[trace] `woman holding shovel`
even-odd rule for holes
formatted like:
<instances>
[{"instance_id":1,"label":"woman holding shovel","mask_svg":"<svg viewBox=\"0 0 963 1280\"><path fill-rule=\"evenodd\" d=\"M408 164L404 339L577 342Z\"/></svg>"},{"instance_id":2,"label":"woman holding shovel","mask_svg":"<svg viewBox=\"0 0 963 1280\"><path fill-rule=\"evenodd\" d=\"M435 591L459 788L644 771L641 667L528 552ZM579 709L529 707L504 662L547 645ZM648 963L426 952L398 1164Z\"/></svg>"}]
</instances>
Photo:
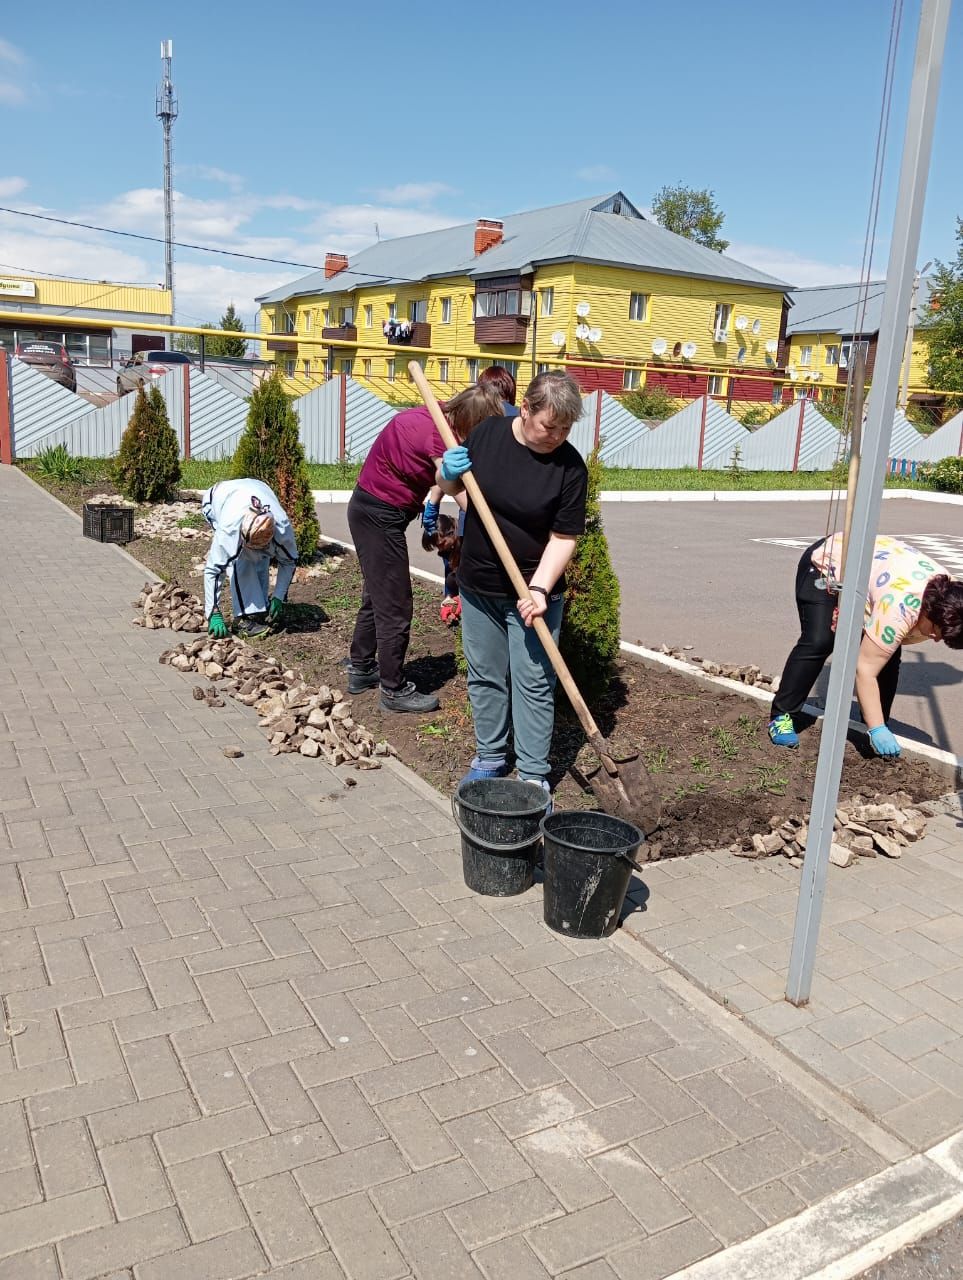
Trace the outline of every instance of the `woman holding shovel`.
<instances>
[{"instance_id":1,"label":"woman holding shovel","mask_svg":"<svg viewBox=\"0 0 963 1280\"><path fill-rule=\"evenodd\" d=\"M531 624L542 616L556 642L560 631L565 591L564 573L585 525L587 471L583 460L566 438L583 410L579 384L562 371L541 374L529 385L517 417L494 416L476 426L467 444L444 451L437 482L452 497L463 491L462 475L471 469L528 586L531 599L520 600L469 498L458 576L462 605L462 634L477 747L466 780L503 777L508 773L507 750L511 731L519 778L549 790L549 753L554 723L555 672Z\"/></svg>"}]
</instances>

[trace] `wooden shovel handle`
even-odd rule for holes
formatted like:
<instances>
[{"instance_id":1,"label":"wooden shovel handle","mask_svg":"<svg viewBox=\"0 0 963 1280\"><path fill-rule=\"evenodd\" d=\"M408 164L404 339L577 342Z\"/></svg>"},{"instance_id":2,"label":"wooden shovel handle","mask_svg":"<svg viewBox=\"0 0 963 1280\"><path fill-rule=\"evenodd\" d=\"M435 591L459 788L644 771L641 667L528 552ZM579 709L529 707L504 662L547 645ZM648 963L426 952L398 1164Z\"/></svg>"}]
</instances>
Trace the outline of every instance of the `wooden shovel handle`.
<instances>
[{"instance_id":1,"label":"wooden shovel handle","mask_svg":"<svg viewBox=\"0 0 963 1280\"><path fill-rule=\"evenodd\" d=\"M601 756L608 755L608 750L594 719L577 686L543 618L538 616L532 624L589 740ZM495 548L497 554L520 600L531 600L532 596L489 506L472 472L468 471L460 478ZM420 364L412 360L408 366L409 372L422 397L443 440L448 448L456 447L458 443L425 377Z\"/></svg>"}]
</instances>

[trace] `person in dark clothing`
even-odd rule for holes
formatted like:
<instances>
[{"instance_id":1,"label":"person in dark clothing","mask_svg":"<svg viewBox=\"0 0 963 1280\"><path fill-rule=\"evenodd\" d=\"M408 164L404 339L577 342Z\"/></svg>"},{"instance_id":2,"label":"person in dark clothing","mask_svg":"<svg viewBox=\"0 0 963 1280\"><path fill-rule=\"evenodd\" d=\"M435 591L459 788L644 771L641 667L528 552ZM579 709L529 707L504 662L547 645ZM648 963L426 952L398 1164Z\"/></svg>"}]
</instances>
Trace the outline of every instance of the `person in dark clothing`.
<instances>
[{"instance_id":1,"label":"person in dark clothing","mask_svg":"<svg viewBox=\"0 0 963 1280\"><path fill-rule=\"evenodd\" d=\"M444 491L453 496L464 488L460 476L471 469L529 587L531 598L520 601L469 498L458 575L462 605L462 633L477 750L465 779L501 777L508 773L507 748L512 733L519 779L534 783L550 794L548 758L554 723L554 671L531 624L542 616L557 640L561 625L565 586L564 573L585 525L587 468L566 437L583 410L578 383L562 371L540 374L528 387L517 417L494 417L476 427L465 447L445 451L438 479Z\"/></svg>"},{"instance_id":2,"label":"person in dark clothing","mask_svg":"<svg viewBox=\"0 0 963 1280\"><path fill-rule=\"evenodd\" d=\"M407 525L418 516L444 451L444 444L426 407L404 410L389 421L376 440L363 465L346 514L364 578L363 594L349 651L348 690L354 695L381 684L381 706L390 711L427 712L438 709L438 698L419 692L403 673L413 607L406 532ZM465 440L475 425L500 410L500 400L492 389L472 387L449 400L443 409L457 439Z\"/></svg>"}]
</instances>

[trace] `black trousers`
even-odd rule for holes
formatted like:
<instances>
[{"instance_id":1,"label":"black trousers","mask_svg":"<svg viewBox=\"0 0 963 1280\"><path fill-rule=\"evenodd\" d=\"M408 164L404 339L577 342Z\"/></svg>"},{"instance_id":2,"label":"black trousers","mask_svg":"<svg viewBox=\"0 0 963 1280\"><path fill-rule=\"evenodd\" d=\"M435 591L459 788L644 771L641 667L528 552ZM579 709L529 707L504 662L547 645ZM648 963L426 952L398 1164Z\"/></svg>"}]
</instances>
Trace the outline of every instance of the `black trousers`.
<instances>
[{"instance_id":1,"label":"black trousers","mask_svg":"<svg viewBox=\"0 0 963 1280\"><path fill-rule=\"evenodd\" d=\"M403 666L409 642L413 605L406 528L417 515L417 510L401 509L376 498L356 487L347 507L347 520L360 563L364 581L362 598L349 651L352 665L368 668L377 660L382 688L396 690L404 685Z\"/></svg>"},{"instance_id":2,"label":"black trousers","mask_svg":"<svg viewBox=\"0 0 963 1280\"><path fill-rule=\"evenodd\" d=\"M834 647L835 633L832 629L832 619L839 597L815 585L821 573L812 562L813 551L822 544L822 538L804 551L798 565L795 588L801 631L799 639L787 658L778 689L772 704L772 716L784 713L794 714L802 708ZM884 720L888 720L898 685L902 649L897 649L877 678Z\"/></svg>"}]
</instances>

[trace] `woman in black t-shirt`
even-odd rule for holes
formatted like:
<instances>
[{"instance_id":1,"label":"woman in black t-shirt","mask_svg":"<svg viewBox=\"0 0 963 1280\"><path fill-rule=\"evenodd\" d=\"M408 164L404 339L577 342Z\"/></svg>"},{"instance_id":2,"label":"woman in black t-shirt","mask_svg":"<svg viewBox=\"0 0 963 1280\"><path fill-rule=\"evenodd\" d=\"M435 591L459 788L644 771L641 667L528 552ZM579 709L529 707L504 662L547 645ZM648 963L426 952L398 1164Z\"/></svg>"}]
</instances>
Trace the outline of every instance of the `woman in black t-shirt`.
<instances>
[{"instance_id":1,"label":"woman in black t-shirt","mask_svg":"<svg viewBox=\"0 0 963 1280\"><path fill-rule=\"evenodd\" d=\"M578 383L562 371L540 374L527 389L518 417L491 418L475 428L465 449L447 451L437 480L451 496L463 490L462 481L451 476L471 469L532 593L532 600L519 600L476 511L469 500L458 576L462 605L462 633L477 750L465 779L503 777L509 772L507 756L509 733L513 734L518 776L549 791L549 753L554 723L554 672L531 623L542 615L557 641L561 624L565 587L564 572L585 525L587 471L583 460L566 437L583 410Z\"/></svg>"}]
</instances>

